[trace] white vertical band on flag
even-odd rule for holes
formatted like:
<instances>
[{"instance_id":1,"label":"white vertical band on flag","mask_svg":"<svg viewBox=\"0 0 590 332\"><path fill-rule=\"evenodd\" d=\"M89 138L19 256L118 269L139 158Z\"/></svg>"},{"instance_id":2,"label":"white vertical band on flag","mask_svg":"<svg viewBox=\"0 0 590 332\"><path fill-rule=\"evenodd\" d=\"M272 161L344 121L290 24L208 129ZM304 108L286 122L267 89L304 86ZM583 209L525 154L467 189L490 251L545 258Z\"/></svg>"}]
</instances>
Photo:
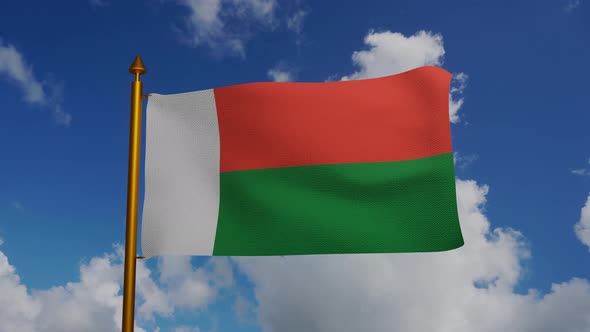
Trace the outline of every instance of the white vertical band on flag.
<instances>
[{"instance_id":1,"label":"white vertical band on flag","mask_svg":"<svg viewBox=\"0 0 590 332\"><path fill-rule=\"evenodd\" d=\"M212 255L217 225L219 209L220 138L214 92L209 90L169 95L151 94L147 104L146 127L145 188L141 233L142 253L146 257L168 254Z\"/></svg>"}]
</instances>

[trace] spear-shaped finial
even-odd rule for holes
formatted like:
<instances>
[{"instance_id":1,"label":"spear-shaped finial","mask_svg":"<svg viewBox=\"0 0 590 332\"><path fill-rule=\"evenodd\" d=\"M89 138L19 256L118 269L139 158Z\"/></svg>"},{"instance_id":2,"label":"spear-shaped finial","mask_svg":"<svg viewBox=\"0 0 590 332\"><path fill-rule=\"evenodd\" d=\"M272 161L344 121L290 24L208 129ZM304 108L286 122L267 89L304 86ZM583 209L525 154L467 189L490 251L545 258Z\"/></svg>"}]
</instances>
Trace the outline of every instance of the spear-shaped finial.
<instances>
[{"instance_id":1,"label":"spear-shaped finial","mask_svg":"<svg viewBox=\"0 0 590 332\"><path fill-rule=\"evenodd\" d=\"M145 73L146 73L146 69L144 65L140 56L138 54L129 68L129 72L133 74L137 74L141 75Z\"/></svg>"}]
</instances>

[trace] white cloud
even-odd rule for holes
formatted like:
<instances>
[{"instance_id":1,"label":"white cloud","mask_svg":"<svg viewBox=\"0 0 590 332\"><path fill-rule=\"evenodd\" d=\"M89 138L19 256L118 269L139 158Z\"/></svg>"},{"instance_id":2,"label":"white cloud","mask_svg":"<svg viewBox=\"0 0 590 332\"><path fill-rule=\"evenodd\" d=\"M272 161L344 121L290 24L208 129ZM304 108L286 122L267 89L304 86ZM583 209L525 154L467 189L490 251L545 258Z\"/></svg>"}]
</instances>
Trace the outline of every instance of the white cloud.
<instances>
[{"instance_id":1,"label":"white cloud","mask_svg":"<svg viewBox=\"0 0 590 332\"><path fill-rule=\"evenodd\" d=\"M293 66L284 61L280 61L267 71L267 76L272 80L276 82L290 82L296 80L296 75L297 69Z\"/></svg>"},{"instance_id":2,"label":"white cloud","mask_svg":"<svg viewBox=\"0 0 590 332\"><path fill-rule=\"evenodd\" d=\"M292 81L293 79L292 73L288 71L274 68L268 71L267 74L273 81L278 82L285 82Z\"/></svg>"},{"instance_id":3,"label":"white cloud","mask_svg":"<svg viewBox=\"0 0 590 332\"><path fill-rule=\"evenodd\" d=\"M590 176L590 169L582 168L580 169L575 169L571 170L571 173L576 175L585 176Z\"/></svg>"},{"instance_id":4,"label":"white cloud","mask_svg":"<svg viewBox=\"0 0 590 332\"><path fill-rule=\"evenodd\" d=\"M310 11L299 9L294 14L287 18L286 22L287 28L295 33L296 37L296 43L299 47L303 40L303 29L305 20Z\"/></svg>"},{"instance_id":5,"label":"white cloud","mask_svg":"<svg viewBox=\"0 0 590 332\"><path fill-rule=\"evenodd\" d=\"M14 266L10 265L6 256L0 251L0 320L0 331L44 332L73 331L120 331L122 312L122 285L123 267L122 263L123 251L119 245L114 253L94 258L80 267L80 281L68 283L43 290L29 290L22 284ZM204 308L212 301L219 288L232 286L234 281L231 268L226 258L212 259L203 267L194 269L184 261L176 261L167 257L159 258L161 283L154 279L143 261L137 262L136 293L136 324L153 322L154 315L171 317L175 310L186 309ZM146 332L142 327L136 325L135 332ZM194 327L185 331L199 331Z\"/></svg>"},{"instance_id":6,"label":"white cloud","mask_svg":"<svg viewBox=\"0 0 590 332\"><path fill-rule=\"evenodd\" d=\"M190 13L185 22L185 30L180 32L185 36L183 40L194 46L207 46L218 56L226 54L245 57L245 43L249 38L249 25L256 23L270 26L274 20L274 13L276 6L275 0L179 0L179 4L188 8Z\"/></svg>"},{"instance_id":7,"label":"white cloud","mask_svg":"<svg viewBox=\"0 0 590 332\"><path fill-rule=\"evenodd\" d=\"M160 273L159 283L165 287L165 294L163 300L166 305L159 305L159 307L170 308L164 312L170 312L172 308L187 309L194 309L203 308L210 304L215 299L218 289L232 287L234 284L233 274L227 258L221 257L210 258L205 267L194 269L191 264L189 256L163 256L158 259L158 269Z\"/></svg>"},{"instance_id":8,"label":"white cloud","mask_svg":"<svg viewBox=\"0 0 590 332\"><path fill-rule=\"evenodd\" d=\"M22 91L24 95L24 101L29 104L50 108L58 124L68 126L71 121L71 115L63 111L61 99L61 86L53 82L41 82L34 76L32 67L26 63L22 54L12 45L3 43L2 39L0 39L0 76L4 76L17 85Z\"/></svg>"},{"instance_id":9,"label":"white cloud","mask_svg":"<svg viewBox=\"0 0 590 332\"><path fill-rule=\"evenodd\" d=\"M523 272L522 262L529 256L528 248L519 232L506 228L492 228L483 211L489 189L472 181L457 180L458 207L465 243L464 247L451 251L436 253L319 256L261 257L246 257L236 258L240 268L254 281L260 321L264 331L389 331L393 329L403 331L549 331L581 331L590 329L590 284L585 279L573 279L567 282L552 285L551 292L543 297L533 290L523 295L515 293L514 289Z\"/></svg>"},{"instance_id":10,"label":"white cloud","mask_svg":"<svg viewBox=\"0 0 590 332\"><path fill-rule=\"evenodd\" d=\"M0 73L1 73L7 76L20 86L24 93L25 101L32 104L42 104L46 98L42 85L33 75L31 67L26 64L21 53L18 52L15 47L9 44L5 45L0 40Z\"/></svg>"},{"instance_id":11,"label":"white cloud","mask_svg":"<svg viewBox=\"0 0 590 332\"><path fill-rule=\"evenodd\" d=\"M174 307L169 298L169 295L157 283L151 276L151 271L143 264L138 264L136 267L136 291L142 302L137 308L136 317L150 322L154 320L154 313L164 317L170 317L174 311ZM122 252L120 256L124 256Z\"/></svg>"},{"instance_id":12,"label":"white cloud","mask_svg":"<svg viewBox=\"0 0 590 332\"><path fill-rule=\"evenodd\" d=\"M370 50L355 51L352 56L352 60L359 70L350 75L344 76L342 80L351 79L360 79L391 75L407 71L421 66L430 65L441 65L445 51L443 45L443 37L439 34L432 34L431 32L421 31L411 36L407 37L400 33L386 31L384 32L371 32L364 38L364 43L370 47Z\"/></svg>"},{"instance_id":13,"label":"white cloud","mask_svg":"<svg viewBox=\"0 0 590 332\"><path fill-rule=\"evenodd\" d=\"M576 223L574 227L575 233L579 240L584 244L590 249L590 195L589 195L585 204L581 211L580 219L578 223Z\"/></svg>"},{"instance_id":14,"label":"white cloud","mask_svg":"<svg viewBox=\"0 0 590 332\"><path fill-rule=\"evenodd\" d=\"M120 260L120 255L116 255L92 258L88 264L83 264L80 268L80 281L67 283L63 286L52 287L46 290L33 290L29 292L21 282L16 270L8 261L7 257L0 251L0 291L2 295L0 299L0 331L6 331L41 332L74 331L115 331L120 330L122 307L122 297L117 295L120 289L120 279L122 272L122 265L115 260ZM145 331L139 327L135 331Z\"/></svg>"},{"instance_id":15,"label":"white cloud","mask_svg":"<svg viewBox=\"0 0 590 332\"><path fill-rule=\"evenodd\" d=\"M458 73L453 76L451 89L449 97L449 105L450 123L458 123L460 120L458 113L464 102L464 98L459 96L462 96L467 85L468 75L462 72Z\"/></svg>"},{"instance_id":16,"label":"white cloud","mask_svg":"<svg viewBox=\"0 0 590 332\"><path fill-rule=\"evenodd\" d=\"M120 322L122 311L122 299L118 294L120 290L119 280L122 269L120 264L112 264L110 257L92 258L87 265L82 265L80 269L80 282L70 282L63 286L52 287L48 290L32 291L33 297L41 303L40 314L35 320L39 329L46 331L112 331L121 328Z\"/></svg>"},{"instance_id":17,"label":"white cloud","mask_svg":"<svg viewBox=\"0 0 590 332\"><path fill-rule=\"evenodd\" d=\"M451 88L451 93L457 92L458 93L463 93L465 89L467 84L466 84L468 77L466 74L461 72L457 74L452 78L459 84Z\"/></svg>"},{"instance_id":18,"label":"white cloud","mask_svg":"<svg viewBox=\"0 0 590 332\"><path fill-rule=\"evenodd\" d=\"M580 0L569 0L569 1L565 7L564 6L564 11L568 13L570 13L572 12L581 5L582 1Z\"/></svg>"},{"instance_id":19,"label":"white cloud","mask_svg":"<svg viewBox=\"0 0 590 332\"><path fill-rule=\"evenodd\" d=\"M408 37L396 32L385 31L383 32L371 32L365 37L364 42L370 48L367 50L355 51L352 56L353 63L359 68L356 72L342 77L343 80L370 78L398 74L419 67L429 65L442 66L445 52L442 35L424 31L420 31L413 35ZM451 87L449 99L449 107L450 121L457 124L460 120L458 113L464 102L461 96L465 89L468 76L462 72L454 75L453 82L456 86Z\"/></svg>"},{"instance_id":20,"label":"white cloud","mask_svg":"<svg viewBox=\"0 0 590 332\"><path fill-rule=\"evenodd\" d=\"M465 169L472 164L478 159L478 155L476 154L465 155L458 152L454 152L453 154L453 158L455 166L463 170Z\"/></svg>"},{"instance_id":21,"label":"white cloud","mask_svg":"<svg viewBox=\"0 0 590 332\"><path fill-rule=\"evenodd\" d=\"M260 20L265 21L271 21L273 18L273 14L277 4L275 0L231 0L231 3L235 6L234 10L238 15L245 16L253 15Z\"/></svg>"},{"instance_id":22,"label":"white cloud","mask_svg":"<svg viewBox=\"0 0 590 332\"><path fill-rule=\"evenodd\" d=\"M583 176L590 176L590 168L578 168L580 169L575 169L571 170L571 173L576 175ZM588 164L590 164L590 157L588 160Z\"/></svg>"},{"instance_id":23,"label":"white cloud","mask_svg":"<svg viewBox=\"0 0 590 332\"><path fill-rule=\"evenodd\" d=\"M244 295L238 294L235 299L233 307L234 312L239 323L243 324L247 324L255 322L255 305L248 300Z\"/></svg>"},{"instance_id":24,"label":"white cloud","mask_svg":"<svg viewBox=\"0 0 590 332\"><path fill-rule=\"evenodd\" d=\"M298 10L291 16L287 19L287 28L293 31L298 35L302 33L305 17L307 16L308 12L304 10Z\"/></svg>"},{"instance_id":25,"label":"white cloud","mask_svg":"<svg viewBox=\"0 0 590 332\"><path fill-rule=\"evenodd\" d=\"M16 273L16 269L10 264L7 257L0 251L0 294L3 294L0 297L0 330L5 331L22 331L24 332L33 331L35 327L34 318L40 313L40 303L29 295L26 289L20 282L20 278Z\"/></svg>"}]
</instances>

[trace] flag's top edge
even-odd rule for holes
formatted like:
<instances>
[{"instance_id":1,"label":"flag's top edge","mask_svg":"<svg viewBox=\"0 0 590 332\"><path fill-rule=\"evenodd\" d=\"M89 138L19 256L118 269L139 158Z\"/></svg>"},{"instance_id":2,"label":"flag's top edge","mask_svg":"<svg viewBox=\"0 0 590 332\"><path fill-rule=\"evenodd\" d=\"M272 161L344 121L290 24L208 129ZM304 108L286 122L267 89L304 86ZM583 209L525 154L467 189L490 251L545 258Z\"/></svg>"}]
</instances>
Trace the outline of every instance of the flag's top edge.
<instances>
[{"instance_id":1,"label":"flag's top edge","mask_svg":"<svg viewBox=\"0 0 590 332\"><path fill-rule=\"evenodd\" d=\"M278 84L285 85L291 84L302 85L315 85L322 84L320 85L331 84L349 84L353 82L376 80L387 79L396 76L407 75L426 70L430 71L435 70L447 75L450 77L452 74L446 70L440 67L436 66L427 66L419 67L395 74L373 78L339 81L317 82L257 82L245 83L233 85L231 87L239 86L252 85L265 85L270 84L274 85ZM150 97L159 96L171 96L192 93L202 92L209 91L220 88L229 87L229 86L224 86L222 87L212 88L201 90L191 91L180 93L170 94L166 94L150 93Z\"/></svg>"}]
</instances>

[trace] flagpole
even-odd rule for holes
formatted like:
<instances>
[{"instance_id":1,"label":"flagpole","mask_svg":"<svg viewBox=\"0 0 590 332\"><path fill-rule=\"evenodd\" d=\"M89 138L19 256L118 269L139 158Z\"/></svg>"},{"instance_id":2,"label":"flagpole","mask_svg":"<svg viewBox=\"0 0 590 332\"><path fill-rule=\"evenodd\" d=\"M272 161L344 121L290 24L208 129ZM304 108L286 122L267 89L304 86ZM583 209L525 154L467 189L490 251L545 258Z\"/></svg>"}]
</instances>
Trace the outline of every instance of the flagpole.
<instances>
[{"instance_id":1,"label":"flagpole","mask_svg":"<svg viewBox=\"0 0 590 332\"><path fill-rule=\"evenodd\" d=\"M138 54L130 67L129 72L135 75L135 81L132 82L131 97L131 113L129 147L127 202L124 274L123 308L122 327L122 332L133 332L134 326L135 288L136 270L136 265L138 210L139 175L140 163L141 125L142 127L142 83L139 76L146 73L146 69L139 55Z\"/></svg>"}]
</instances>

